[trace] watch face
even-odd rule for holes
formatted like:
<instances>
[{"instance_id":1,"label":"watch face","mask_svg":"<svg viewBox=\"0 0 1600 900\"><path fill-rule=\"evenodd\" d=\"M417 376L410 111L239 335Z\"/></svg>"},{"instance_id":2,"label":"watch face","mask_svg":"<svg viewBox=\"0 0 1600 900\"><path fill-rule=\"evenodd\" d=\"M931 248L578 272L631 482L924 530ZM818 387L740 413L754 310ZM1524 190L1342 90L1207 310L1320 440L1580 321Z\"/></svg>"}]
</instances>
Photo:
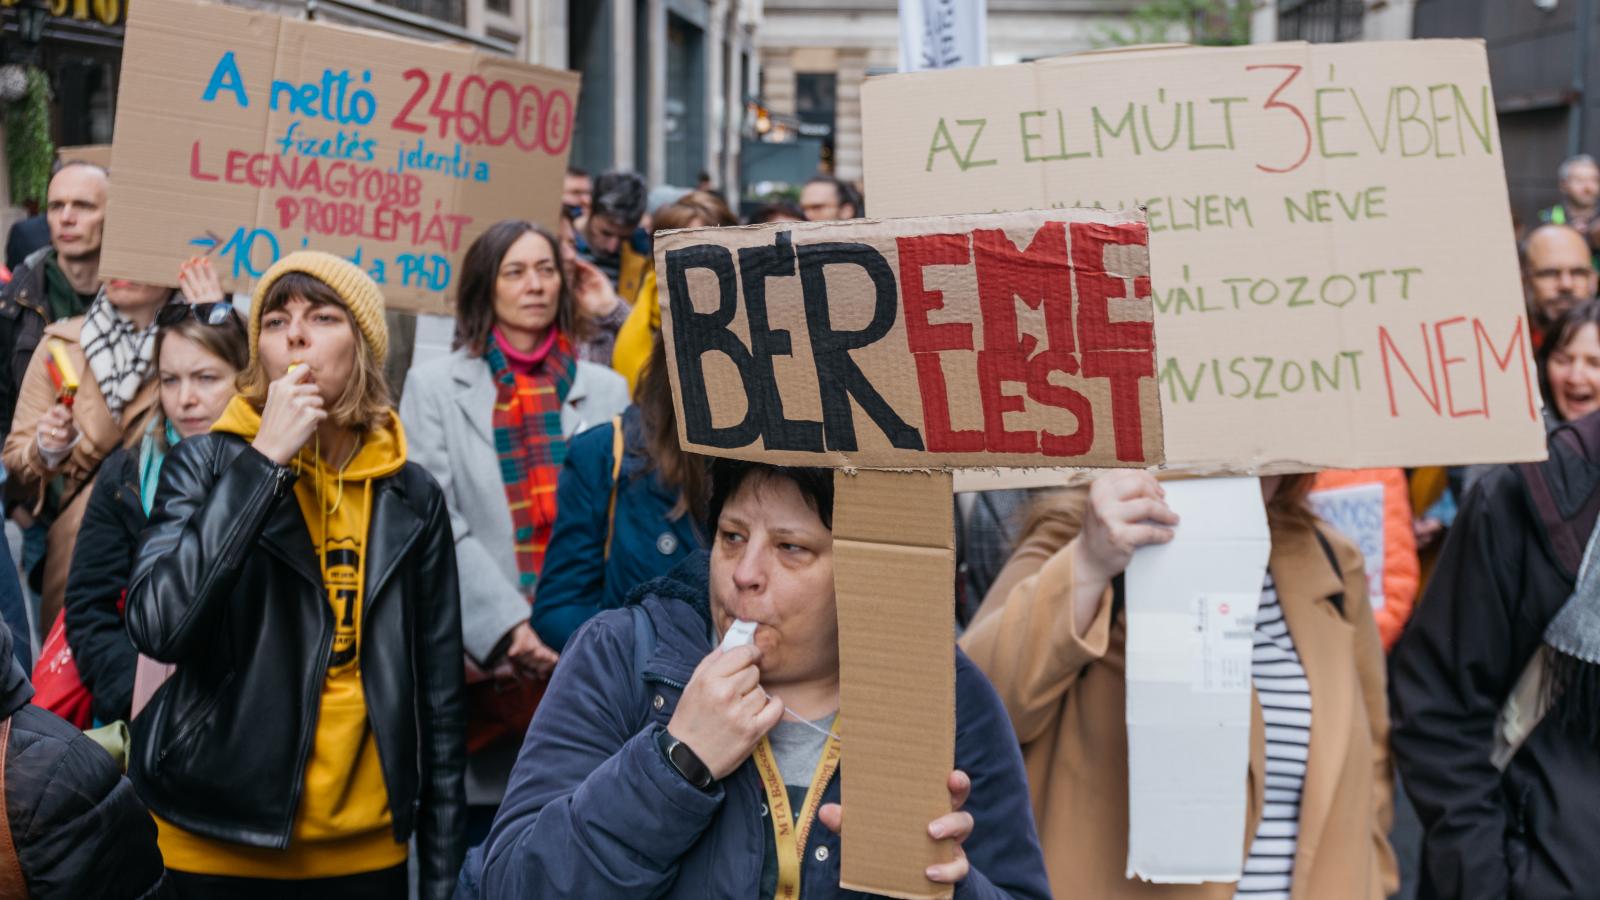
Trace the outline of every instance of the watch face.
<instances>
[{"instance_id":1,"label":"watch face","mask_svg":"<svg viewBox=\"0 0 1600 900\"><path fill-rule=\"evenodd\" d=\"M675 766L693 786L702 789L709 785L712 779L709 771L688 746L680 741L675 741L669 752L669 756Z\"/></svg>"}]
</instances>

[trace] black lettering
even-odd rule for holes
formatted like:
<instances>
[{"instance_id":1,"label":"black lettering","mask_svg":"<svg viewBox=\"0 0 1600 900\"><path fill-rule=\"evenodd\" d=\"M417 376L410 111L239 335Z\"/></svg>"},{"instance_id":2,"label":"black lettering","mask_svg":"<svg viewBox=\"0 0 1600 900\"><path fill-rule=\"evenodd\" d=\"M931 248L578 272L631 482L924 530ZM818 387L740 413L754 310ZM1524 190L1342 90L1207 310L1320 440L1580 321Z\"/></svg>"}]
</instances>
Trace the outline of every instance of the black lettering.
<instances>
[{"instance_id":1,"label":"black lettering","mask_svg":"<svg viewBox=\"0 0 1600 900\"><path fill-rule=\"evenodd\" d=\"M749 446L758 437L760 424L751 401L741 422L724 428L714 427L703 365L703 355L718 350L733 361L745 383L747 396L753 398L759 393L748 389L757 375L751 355L729 327L737 311L738 289L733 257L727 248L714 245L698 245L666 252L667 296L674 333L674 348L681 391L686 438L692 443L727 449ZM708 269L716 275L721 295L716 311L702 314L693 308L687 282L687 271L696 268Z\"/></svg>"},{"instance_id":2,"label":"black lettering","mask_svg":"<svg viewBox=\"0 0 1600 900\"><path fill-rule=\"evenodd\" d=\"M823 446L822 423L808 420L793 420L785 416L774 370L773 356L788 356L793 354L791 335L787 330L770 328L764 287L768 278L792 277L796 274L795 253L790 232L778 232L773 245L743 248L739 252L739 266L743 284L756 380L749 393L750 407L761 420L765 447L770 450L819 451Z\"/></svg>"},{"instance_id":3,"label":"black lettering","mask_svg":"<svg viewBox=\"0 0 1600 900\"><path fill-rule=\"evenodd\" d=\"M869 244L830 242L799 247L798 258L809 335L816 367L827 449L846 452L858 450L850 401L852 397L898 449L924 450L922 436L889 406L850 356L850 351L870 345L886 336L898 315L898 293L895 275L883 256ZM862 331L839 331L832 328L825 270L826 266L850 265L860 267L873 282L875 293L874 312L870 322Z\"/></svg>"}]
</instances>

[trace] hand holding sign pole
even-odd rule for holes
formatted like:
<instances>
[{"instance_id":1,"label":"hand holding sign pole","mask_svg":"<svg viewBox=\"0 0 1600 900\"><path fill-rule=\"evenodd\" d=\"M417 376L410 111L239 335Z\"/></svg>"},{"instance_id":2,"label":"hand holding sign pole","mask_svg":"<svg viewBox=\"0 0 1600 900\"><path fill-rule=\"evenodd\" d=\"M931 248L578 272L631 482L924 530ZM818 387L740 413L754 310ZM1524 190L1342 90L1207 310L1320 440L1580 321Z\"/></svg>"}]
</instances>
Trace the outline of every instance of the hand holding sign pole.
<instances>
[{"instance_id":1,"label":"hand holding sign pole","mask_svg":"<svg viewBox=\"0 0 1600 900\"><path fill-rule=\"evenodd\" d=\"M926 866L950 859L951 848L928 837L926 824L949 810L948 778L954 759L954 552L951 468L998 465L1144 467L1163 462L1146 228L1141 212L1061 210L995 215L677 231L658 235L655 264L664 295L662 322L683 447L710 455L835 469L834 554L840 630L842 722L850 777L844 779L843 887L896 897L945 897L951 891L924 878Z\"/></svg>"}]
</instances>

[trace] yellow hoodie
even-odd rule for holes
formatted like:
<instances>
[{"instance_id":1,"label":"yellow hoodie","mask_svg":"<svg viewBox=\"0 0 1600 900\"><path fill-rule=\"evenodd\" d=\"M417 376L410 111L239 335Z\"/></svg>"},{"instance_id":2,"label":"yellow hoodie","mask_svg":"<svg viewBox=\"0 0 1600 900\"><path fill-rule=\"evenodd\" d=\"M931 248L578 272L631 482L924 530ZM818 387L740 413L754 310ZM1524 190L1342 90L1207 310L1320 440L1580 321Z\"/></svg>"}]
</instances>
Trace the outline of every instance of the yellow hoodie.
<instances>
[{"instance_id":1,"label":"yellow hoodie","mask_svg":"<svg viewBox=\"0 0 1600 900\"><path fill-rule=\"evenodd\" d=\"M290 463L300 475L293 487L313 545L317 549L335 627L313 744L289 846L285 851L249 847L198 836L157 818L160 846L168 868L190 873L255 878L300 879L334 877L380 870L406 862L407 846L393 839L391 812L376 743L368 718L360 668L365 551L371 516L372 480L396 473L406 461L406 443L400 420L392 414L388 426L367 432L355 454L341 473L320 458L315 439ZM253 440L261 424L260 414L242 397L235 397L212 430Z\"/></svg>"}]
</instances>

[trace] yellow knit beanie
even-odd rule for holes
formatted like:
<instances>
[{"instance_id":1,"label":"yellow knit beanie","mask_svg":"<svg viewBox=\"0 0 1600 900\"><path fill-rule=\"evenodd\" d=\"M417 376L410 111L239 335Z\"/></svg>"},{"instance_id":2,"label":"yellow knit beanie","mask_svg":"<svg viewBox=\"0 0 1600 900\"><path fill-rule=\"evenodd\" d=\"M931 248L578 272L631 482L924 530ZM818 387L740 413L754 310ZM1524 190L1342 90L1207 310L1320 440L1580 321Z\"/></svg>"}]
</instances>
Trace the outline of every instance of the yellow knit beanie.
<instances>
[{"instance_id":1,"label":"yellow knit beanie","mask_svg":"<svg viewBox=\"0 0 1600 900\"><path fill-rule=\"evenodd\" d=\"M252 297L249 326L249 343L252 360L256 358L264 300L274 283L285 274L295 272L309 275L327 284L343 301L380 366L385 363L388 351L388 334L385 316L385 301L376 283L358 267L335 255L319 251L301 250L289 254L270 267L257 283Z\"/></svg>"}]
</instances>

